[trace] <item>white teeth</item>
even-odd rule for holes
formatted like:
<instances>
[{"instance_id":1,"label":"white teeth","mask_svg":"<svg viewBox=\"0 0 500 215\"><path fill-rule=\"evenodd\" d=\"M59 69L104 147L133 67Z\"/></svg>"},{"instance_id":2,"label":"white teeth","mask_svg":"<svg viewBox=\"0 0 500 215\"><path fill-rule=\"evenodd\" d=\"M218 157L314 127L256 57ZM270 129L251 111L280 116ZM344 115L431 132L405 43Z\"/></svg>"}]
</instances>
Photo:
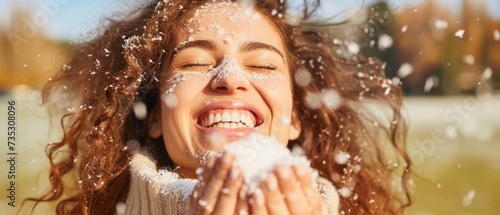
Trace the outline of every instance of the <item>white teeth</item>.
<instances>
[{"instance_id":1,"label":"white teeth","mask_svg":"<svg viewBox=\"0 0 500 215\"><path fill-rule=\"evenodd\" d=\"M231 120L231 114L230 116L229 112L224 112L222 115L222 122L230 122Z\"/></svg>"},{"instance_id":2,"label":"white teeth","mask_svg":"<svg viewBox=\"0 0 500 215\"><path fill-rule=\"evenodd\" d=\"M227 112L213 114L213 113L208 114L207 118L201 120L201 125L205 127L213 127L234 128L243 128L248 127L253 128L255 125L251 118L249 114L245 112L233 111L225 111Z\"/></svg>"},{"instance_id":3,"label":"white teeth","mask_svg":"<svg viewBox=\"0 0 500 215\"><path fill-rule=\"evenodd\" d=\"M250 121L248 116L247 115L242 113L240 118L241 122L247 125L250 124L248 122Z\"/></svg>"},{"instance_id":4,"label":"white teeth","mask_svg":"<svg viewBox=\"0 0 500 215\"><path fill-rule=\"evenodd\" d=\"M231 117L231 121L234 122L240 122L240 114L236 112L232 112Z\"/></svg>"},{"instance_id":5,"label":"white teeth","mask_svg":"<svg viewBox=\"0 0 500 215\"><path fill-rule=\"evenodd\" d=\"M209 126L213 124L214 122L214 118L215 118L213 114L209 114L208 123L208 124L204 126Z\"/></svg>"},{"instance_id":6,"label":"white teeth","mask_svg":"<svg viewBox=\"0 0 500 215\"><path fill-rule=\"evenodd\" d=\"M220 113L217 113L215 116L214 122L221 122L221 117Z\"/></svg>"}]
</instances>

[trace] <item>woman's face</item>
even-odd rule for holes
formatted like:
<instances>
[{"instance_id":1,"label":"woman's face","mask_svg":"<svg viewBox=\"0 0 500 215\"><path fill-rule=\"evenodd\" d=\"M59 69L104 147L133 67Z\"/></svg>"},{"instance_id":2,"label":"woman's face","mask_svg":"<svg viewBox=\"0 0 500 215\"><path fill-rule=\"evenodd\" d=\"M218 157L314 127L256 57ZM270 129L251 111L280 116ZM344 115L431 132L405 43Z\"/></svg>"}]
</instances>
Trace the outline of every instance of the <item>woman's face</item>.
<instances>
[{"instance_id":1,"label":"woman's face","mask_svg":"<svg viewBox=\"0 0 500 215\"><path fill-rule=\"evenodd\" d=\"M245 137L254 132L269 136L273 136L285 146L290 139L296 139L300 132L300 125L292 111L292 84L283 40L278 31L268 19L250 8L244 8L232 3L215 3L198 8L185 23L181 23L176 38L176 49L168 67L164 66L160 80L161 103L154 111L150 120L150 134L154 139L162 136L169 155L176 165L180 166L179 172L186 177L193 177L195 169L205 161L207 155L213 152L219 153L225 144Z\"/></svg>"}]
</instances>

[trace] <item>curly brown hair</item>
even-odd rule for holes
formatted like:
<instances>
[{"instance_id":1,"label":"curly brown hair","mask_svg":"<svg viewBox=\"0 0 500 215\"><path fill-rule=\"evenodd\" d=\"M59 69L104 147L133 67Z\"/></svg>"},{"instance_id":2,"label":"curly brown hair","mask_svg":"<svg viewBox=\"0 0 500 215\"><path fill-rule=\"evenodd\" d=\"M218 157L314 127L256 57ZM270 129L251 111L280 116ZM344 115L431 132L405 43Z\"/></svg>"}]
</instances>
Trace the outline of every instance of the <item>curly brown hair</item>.
<instances>
[{"instance_id":1,"label":"curly brown hair","mask_svg":"<svg viewBox=\"0 0 500 215\"><path fill-rule=\"evenodd\" d=\"M77 103L77 109L63 116L61 122L64 134L60 142L48 145L46 150L50 163L50 188L43 196L29 199L36 205L42 202L57 202L57 214L115 214L115 204L126 199L130 182L129 167L130 155L127 151L127 142L138 140L143 146L156 147L158 165L172 166L160 137L154 140L148 137L146 123L135 116L133 109L136 102L143 101L150 111L159 97L157 77L161 62L167 63L175 48L173 42L178 22L186 18L187 13L208 2L207 0L178 0L151 2L128 19L113 22L102 35L88 42L81 44L70 63L61 70L44 88L43 99L47 103L57 95L66 95L54 100L59 107ZM302 21L297 23L286 22L291 19L287 14L288 3L284 0L256 0L255 9L274 23L285 42L292 75L300 79L303 75L312 77L310 83L294 84L294 108L303 124L300 138L289 145L299 144L321 176L330 180L341 193L340 210L347 214L401 214L411 202L408 186L412 163L406 151L406 125L401 113L402 93L398 84L393 83L384 76L382 64L375 59L356 56L349 59L340 58L334 55L327 35L317 30L311 30L306 22L320 5L319 0L310 2L304 0ZM340 95L342 105L334 108L326 102L319 107L311 107L307 101L332 89ZM397 169L390 161L395 159L402 163ZM343 155L347 160L339 162L338 155Z\"/></svg>"}]
</instances>

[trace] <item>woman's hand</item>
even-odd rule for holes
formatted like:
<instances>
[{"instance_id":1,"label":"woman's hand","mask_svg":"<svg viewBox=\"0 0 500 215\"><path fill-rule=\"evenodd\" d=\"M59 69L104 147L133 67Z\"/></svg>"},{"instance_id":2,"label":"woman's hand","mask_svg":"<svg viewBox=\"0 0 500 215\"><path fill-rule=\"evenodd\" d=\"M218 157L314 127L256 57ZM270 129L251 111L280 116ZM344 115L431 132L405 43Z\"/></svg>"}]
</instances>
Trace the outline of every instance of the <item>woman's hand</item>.
<instances>
[{"instance_id":1,"label":"woman's hand","mask_svg":"<svg viewBox=\"0 0 500 215\"><path fill-rule=\"evenodd\" d=\"M247 203L249 201L246 197L246 186L243 186L244 179L242 171L238 166L233 165L236 156L226 152L219 158L211 157L206 167L204 167L201 173L197 170L200 179L192 193L189 212L190 215L202 215L215 214L219 215L231 214L229 215L244 213L248 214L249 207Z\"/></svg>"},{"instance_id":2,"label":"woman's hand","mask_svg":"<svg viewBox=\"0 0 500 215\"><path fill-rule=\"evenodd\" d=\"M311 174L303 165L296 165L294 166L280 166L275 169L273 173L269 175L251 197L251 208L252 214L265 215L303 215L308 214L321 215L322 213L321 197L319 192L312 181Z\"/></svg>"}]
</instances>

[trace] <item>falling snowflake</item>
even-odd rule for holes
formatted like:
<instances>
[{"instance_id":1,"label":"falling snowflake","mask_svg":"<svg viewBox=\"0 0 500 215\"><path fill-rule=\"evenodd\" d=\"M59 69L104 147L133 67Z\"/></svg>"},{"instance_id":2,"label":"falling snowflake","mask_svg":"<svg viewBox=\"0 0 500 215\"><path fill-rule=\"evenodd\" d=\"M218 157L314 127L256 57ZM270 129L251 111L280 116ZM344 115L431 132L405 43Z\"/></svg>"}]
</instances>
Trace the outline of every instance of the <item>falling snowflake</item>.
<instances>
[{"instance_id":1,"label":"falling snowflake","mask_svg":"<svg viewBox=\"0 0 500 215\"><path fill-rule=\"evenodd\" d=\"M222 147L222 144L227 142L228 141L226 137L222 135L215 133L211 134L209 134L208 137L209 142L214 148L218 148Z\"/></svg>"},{"instance_id":2,"label":"falling snowflake","mask_svg":"<svg viewBox=\"0 0 500 215\"><path fill-rule=\"evenodd\" d=\"M328 107L332 109L337 109L341 106L342 102L341 96L339 94L336 90L332 89L327 89L323 91L322 96L323 103Z\"/></svg>"},{"instance_id":3,"label":"falling snowflake","mask_svg":"<svg viewBox=\"0 0 500 215\"><path fill-rule=\"evenodd\" d=\"M291 121L292 120L288 117L283 117L282 120L281 119L283 125L290 125Z\"/></svg>"},{"instance_id":4,"label":"falling snowflake","mask_svg":"<svg viewBox=\"0 0 500 215\"><path fill-rule=\"evenodd\" d=\"M345 152L339 152L335 157L334 159L336 163L341 164L346 164L350 158L350 154L349 154Z\"/></svg>"},{"instance_id":5,"label":"falling snowflake","mask_svg":"<svg viewBox=\"0 0 500 215\"><path fill-rule=\"evenodd\" d=\"M427 78L424 86L424 90L425 92L429 92L432 88L438 85L439 79L438 80L437 76L432 76L428 78Z\"/></svg>"},{"instance_id":6,"label":"falling snowflake","mask_svg":"<svg viewBox=\"0 0 500 215\"><path fill-rule=\"evenodd\" d=\"M458 30L455 34L456 37L463 38L465 31L464 29L459 29L461 30Z\"/></svg>"},{"instance_id":7,"label":"falling snowflake","mask_svg":"<svg viewBox=\"0 0 500 215\"><path fill-rule=\"evenodd\" d=\"M348 52L351 54L355 54L359 53L360 49L360 47L357 43L353 42L349 42L347 45Z\"/></svg>"},{"instance_id":8,"label":"falling snowflake","mask_svg":"<svg viewBox=\"0 0 500 215\"><path fill-rule=\"evenodd\" d=\"M342 187L339 191L339 195L345 198L349 197L350 196L352 192L351 191L348 187Z\"/></svg>"},{"instance_id":9,"label":"falling snowflake","mask_svg":"<svg viewBox=\"0 0 500 215\"><path fill-rule=\"evenodd\" d=\"M297 156L303 156L305 155L305 151L298 145L297 145L293 146L293 147L291 151L292 155Z\"/></svg>"},{"instance_id":10,"label":"falling snowflake","mask_svg":"<svg viewBox=\"0 0 500 215\"><path fill-rule=\"evenodd\" d=\"M302 68L303 69L300 69L295 73L294 78L296 84L301 87L305 87L311 82L312 76L309 71L306 70Z\"/></svg>"},{"instance_id":11,"label":"falling snowflake","mask_svg":"<svg viewBox=\"0 0 500 215\"><path fill-rule=\"evenodd\" d=\"M378 46L379 50L383 51L384 50L388 48L392 47L393 43L393 38L386 34L381 34L379 37Z\"/></svg>"},{"instance_id":12,"label":"falling snowflake","mask_svg":"<svg viewBox=\"0 0 500 215\"><path fill-rule=\"evenodd\" d=\"M321 107L322 101L322 96L318 93L309 93L306 97L306 104L308 108L313 109L319 109Z\"/></svg>"},{"instance_id":13,"label":"falling snowflake","mask_svg":"<svg viewBox=\"0 0 500 215\"><path fill-rule=\"evenodd\" d=\"M470 190L463 198L462 203L464 207L469 207L471 205L476 193L474 189Z\"/></svg>"},{"instance_id":14,"label":"falling snowflake","mask_svg":"<svg viewBox=\"0 0 500 215\"><path fill-rule=\"evenodd\" d=\"M408 29L408 25L403 25L402 29L401 27L401 32L404 33L406 33Z\"/></svg>"},{"instance_id":15,"label":"falling snowflake","mask_svg":"<svg viewBox=\"0 0 500 215\"><path fill-rule=\"evenodd\" d=\"M147 108L145 104L141 101L137 101L139 102L134 103L133 108L134 113L137 119L142 120L144 120L147 116Z\"/></svg>"},{"instance_id":16,"label":"falling snowflake","mask_svg":"<svg viewBox=\"0 0 500 215\"><path fill-rule=\"evenodd\" d=\"M445 20L441 20L439 19L434 22L434 26L438 29L446 29L448 26L448 22Z\"/></svg>"},{"instance_id":17,"label":"falling snowflake","mask_svg":"<svg viewBox=\"0 0 500 215\"><path fill-rule=\"evenodd\" d=\"M493 72L491 68L487 67L489 68L486 68L481 77L482 80L487 80L491 78L492 76L492 72Z\"/></svg>"},{"instance_id":18,"label":"falling snowflake","mask_svg":"<svg viewBox=\"0 0 500 215\"><path fill-rule=\"evenodd\" d=\"M496 41L500 41L500 31L497 29L495 29L493 33L494 35L494 40Z\"/></svg>"},{"instance_id":19,"label":"falling snowflake","mask_svg":"<svg viewBox=\"0 0 500 215\"><path fill-rule=\"evenodd\" d=\"M403 78L407 77L407 76L413 72L413 66L411 64L407 63L403 63L399 69L398 72L398 77Z\"/></svg>"},{"instance_id":20,"label":"falling snowflake","mask_svg":"<svg viewBox=\"0 0 500 215\"><path fill-rule=\"evenodd\" d=\"M117 215L121 215L125 214L126 208L126 204L122 202L118 203L116 205L116 213Z\"/></svg>"},{"instance_id":21,"label":"falling snowflake","mask_svg":"<svg viewBox=\"0 0 500 215\"><path fill-rule=\"evenodd\" d=\"M121 150L126 151L133 152L137 151L140 147L141 144L140 143L138 140L133 139L128 141L127 141L123 149Z\"/></svg>"},{"instance_id":22,"label":"falling snowflake","mask_svg":"<svg viewBox=\"0 0 500 215\"><path fill-rule=\"evenodd\" d=\"M473 65L475 63L475 59L473 55L464 55L462 61L463 59L463 62L469 65Z\"/></svg>"},{"instance_id":23,"label":"falling snowflake","mask_svg":"<svg viewBox=\"0 0 500 215\"><path fill-rule=\"evenodd\" d=\"M166 107L173 108L177 107L178 103L178 101L177 97L173 94L168 94L164 96L163 97L163 102L168 106Z\"/></svg>"}]
</instances>

